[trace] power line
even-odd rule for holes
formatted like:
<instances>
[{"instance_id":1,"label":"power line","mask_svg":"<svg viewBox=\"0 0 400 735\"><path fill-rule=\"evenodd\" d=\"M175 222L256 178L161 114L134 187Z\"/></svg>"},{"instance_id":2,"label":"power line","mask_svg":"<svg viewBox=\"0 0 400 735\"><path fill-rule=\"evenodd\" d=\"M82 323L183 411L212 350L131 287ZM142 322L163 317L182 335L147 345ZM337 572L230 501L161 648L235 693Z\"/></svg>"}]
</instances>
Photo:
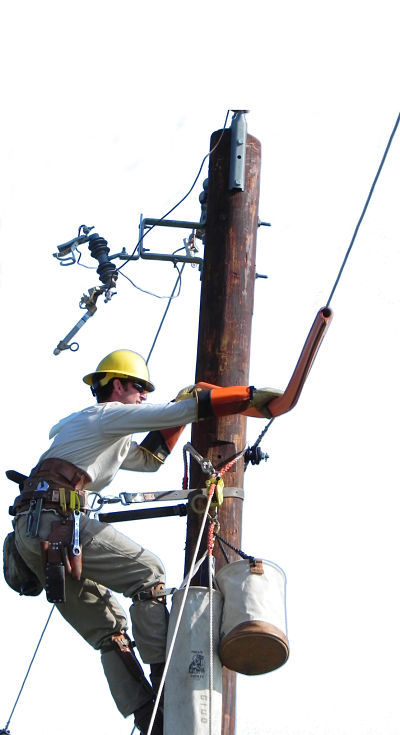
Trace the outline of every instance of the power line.
<instances>
[{"instance_id":1,"label":"power line","mask_svg":"<svg viewBox=\"0 0 400 735\"><path fill-rule=\"evenodd\" d=\"M386 158L400 122L400 113L399 113L384 152L376 174L370 189L365 203L355 229L351 240L340 268L325 308L328 308L331 302L336 289L342 275L359 230L369 205L376 185L384 165ZM258 447L258 446L270 427L274 420L274 418L272 418L260 434L251 448L252 450Z\"/></svg>"},{"instance_id":2,"label":"power line","mask_svg":"<svg viewBox=\"0 0 400 735\"><path fill-rule=\"evenodd\" d=\"M193 190L199 178L205 162L210 155L214 152L219 145L226 129L226 127L230 110L228 110L225 119L222 131L215 145L203 158L197 174L191 186L185 195L171 208L161 217L160 216L159 221L163 220L169 216L174 211L186 200ZM145 236L147 236L156 225L151 225L143 234L137 243L130 257L134 255L140 244L143 240ZM129 258L116 270L121 271L126 266L129 261Z\"/></svg>"},{"instance_id":3,"label":"power line","mask_svg":"<svg viewBox=\"0 0 400 735\"><path fill-rule=\"evenodd\" d=\"M139 286L135 283L134 284L133 280L124 273L121 273L122 276L128 280L131 285L135 288L141 292L151 296L155 298L163 300L163 299L167 299L171 300L171 298L177 298L180 294L180 289L177 295L176 296L166 295L160 295L153 292L147 290ZM173 292L174 294L175 288L175 287L174 287Z\"/></svg>"},{"instance_id":4,"label":"power line","mask_svg":"<svg viewBox=\"0 0 400 735\"><path fill-rule=\"evenodd\" d=\"M229 114L229 110L228 109L225 119L222 131L215 145L203 158L198 172L188 192L166 213L160 219L164 219L183 203L183 202L191 193L199 178L205 162L210 155L216 150L220 143L226 128ZM146 361L148 364L153 351L173 298L177 298L180 292L180 288L177 296L174 296L176 288L179 282L181 289L181 278L185 263L184 263L180 269L175 265L178 270L178 276L165 309L160 323L158 327ZM142 239L151 231L155 225L153 225L143 234ZM141 241L139 240L132 254L136 251ZM120 271L123 266L125 266L128 261L125 262L118 270ZM130 282L137 288L139 288L131 281Z\"/></svg>"},{"instance_id":5,"label":"power line","mask_svg":"<svg viewBox=\"0 0 400 735\"><path fill-rule=\"evenodd\" d=\"M382 158L373 182L368 194L367 198L354 232L338 274L326 305L328 308L332 299L343 272L360 227L369 205L377 182L381 172L394 137L400 122L400 113L399 113Z\"/></svg>"},{"instance_id":6,"label":"power line","mask_svg":"<svg viewBox=\"0 0 400 735\"><path fill-rule=\"evenodd\" d=\"M181 288L181 277L183 270L185 266L185 262L180 269L176 266L178 270L178 276L172 291L167 305L158 328L151 347L149 353L146 360L147 365L155 346L157 340L164 322L173 298L177 298L174 295L178 282ZM177 295L178 296L180 292L180 287Z\"/></svg>"}]
</instances>

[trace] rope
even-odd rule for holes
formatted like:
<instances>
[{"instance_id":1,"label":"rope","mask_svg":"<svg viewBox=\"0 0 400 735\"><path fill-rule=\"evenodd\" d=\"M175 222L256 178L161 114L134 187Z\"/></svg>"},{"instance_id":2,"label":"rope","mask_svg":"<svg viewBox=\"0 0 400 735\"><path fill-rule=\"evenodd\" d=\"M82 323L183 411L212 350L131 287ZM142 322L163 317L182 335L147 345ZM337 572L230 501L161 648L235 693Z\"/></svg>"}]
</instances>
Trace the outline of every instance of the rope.
<instances>
[{"instance_id":1,"label":"rope","mask_svg":"<svg viewBox=\"0 0 400 735\"><path fill-rule=\"evenodd\" d=\"M390 136L378 169L367 197L366 201L355 229L350 244L348 248L329 297L326 306L329 307L329 306L341 277L357 235L362 222L367 210L375 188L392 142L400 122L400 112Z\"/></svg>"},{"instance_id":2,"label":"rope","mask_svg":"<svg viewBox=\"0 0 400 735\"><path fill-rule=\"evenodd\" d=\"M167 673L171 659L184 609L189 589L189 581L193 575L193 571L195 566L200 545L208 515L208 513L211 503L212 495L209 491L209 495L202 522L192 560L188 576L188 583L185 588L180 609L178 615L174 632L172 637L171 642L159 688L155 702L151 719L149 725L147 735L151 735L152 730L157 711L161 697Z\"/></svg>"},{"instance_id":3,"label":"rope","mask_svg":"<svg viewBox=\"0 0 400 735\"><path fill-rule=\"evenodd\" d=\"M212 711L214 683L213 656L213 558L214 536L215 522L213 521L209 523L208 534L208 541L207 545L208 551L209 600L209 735L213 735L212 729L213 709ZM212 489L212 494L214 493L215 485Z\"/></svg>"},{"instance_id":4,"label":"rope","mask_svg":"<svg viewBox=\"0 0 400 735\"><path fill-rule=\"evenodd\" d=\"M216 485L216 481L209 486L207 501L191 564L187 577L187 583L185 587L181 605L177 618L175 629L172 637L164 669L148 729L147 735L151 735L157 711L161 697L167 673L170 663L184 610L185 605L189 590L189 582L193 575L199 550L205 527L206 522L209 518L208 514ZM226 472L244 455L245 448L231 460L224 465L215 477L216 479ZM210 646L210 663L212 659L212 636L210 636L211 641ZM199 455L194 457L200 462L205 460ZM212 616L212 599L210 596L210 616ZM187 459L185 451L184 458L185 467L187 470ZM209 719L211 724L211 700L211 695L209 704L210 710L210 715ZM213 674L210 669L210 681ZM215 523L209 524L214 528ZM210 538L210 529L209 531L209 540ZM210 729L210 735L212 734Z\"/></svg>"},{"instance_id":5,"label":"rope","mask_svg":"<svg viewBox=\"0 0 400 735\"><path fill-rule=\"evenodd\" d=\"M51 609L46 622L31 660L27 671L21 686L17 697L8 720L4 729L2 732L8 732L8 728L21 695L27 679L41 643L46 630L55 607L54 604Z\"/></svg>"},{"instance_id":6,"label":"rope","mask_svg":"<svg viewBox=\"0 0 400 735\"><path fill-rule=\"evenodd\" d=\"M218 476L221 476L231 469L234 464L244 455L246 451L246 447L245 447L231 460L224 465L219 471L218 469Z\"/></svg>"}]
</instances>

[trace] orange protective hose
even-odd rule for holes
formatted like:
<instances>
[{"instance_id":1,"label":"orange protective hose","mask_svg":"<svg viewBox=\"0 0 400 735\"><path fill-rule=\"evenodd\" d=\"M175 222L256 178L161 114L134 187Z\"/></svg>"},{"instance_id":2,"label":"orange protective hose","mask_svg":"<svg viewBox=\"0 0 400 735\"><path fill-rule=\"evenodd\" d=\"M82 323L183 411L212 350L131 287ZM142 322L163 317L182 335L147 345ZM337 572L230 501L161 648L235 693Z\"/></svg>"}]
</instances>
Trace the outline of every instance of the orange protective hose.
<instances>
[{"instance_id":1,"label":"orange protective hose","mask_svg":"<svg viewBox=\"0 0 400 735\"><path fill-rule=\"evenodd\" d=\"M324 306L318 313L311 328L294 371L285 391L282 396L274 397L268 404L268 410L273 418L289 411L295 406L299 398L306 379L310 371L315 358L333 316L332 310Z\"/></svg>"},{"instance_id":2,"label":"orange protective hose","mask_svg":"<svg viewBox=\"0 0 400 735\"><path fill-rule=\"evenodd\" d=\"M310 371L319 348L332 319L333 313L329 307L323 307L317 314L309 333L294 371L290 380L283 394L272 399L268 404L268 409L272 418L274 418L291 410L297 403L304 385ZM197 387L205 389L217 389L220 387L207 383L201 382L196 384ZM249 416L253 410L257 412L253 415L262 416L256 409L249 409L241 413Z\"/></svg>"}]
</instances>

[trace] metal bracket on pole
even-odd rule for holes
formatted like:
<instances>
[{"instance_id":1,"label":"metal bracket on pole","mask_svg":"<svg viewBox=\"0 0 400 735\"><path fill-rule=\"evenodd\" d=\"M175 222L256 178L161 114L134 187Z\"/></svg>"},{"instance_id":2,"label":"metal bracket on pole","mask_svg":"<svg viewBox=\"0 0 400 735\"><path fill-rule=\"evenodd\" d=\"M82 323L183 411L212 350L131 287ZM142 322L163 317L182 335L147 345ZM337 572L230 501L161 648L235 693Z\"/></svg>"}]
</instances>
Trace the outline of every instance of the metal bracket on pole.
<instances>
[{"instance_id":1,"label":"metal bracket on pole","mask_svg":"<svg viewBox=\"0 0 400 735\"><path fill-rule=\"evenodd\" d=\"M234 113L231 124L231 152L230 159L229 190L238 189L244 191L245 187L246 142L247 136L247 124L245 114L249 110L233 110Z\"/></svg>"},{"instance_id":2,"label":"metal bracket on pole","mask_svg":"<svg viewBox=\"0 0 400 735\"><path fill-rule=\"evenodd\" d=\"M140 215L139 234L139 258L176 262L197 264L201 266L203 262L203 259L188 253L184 256L174 254L152 253L146 248L143 247L143 239L145 234L145 230L157 226L175 228L189 229L195 232L204 230L204 224L197 222L147 218L143 218L143 215Z\"/></svg>"},{"instance_id":3,"label":"metal bracket on pole","mask_svg":"<svg viewBox=\"0 0 400 735\"><path fill-rule=\"evenodd\" d=\"M146 259L177 263L186 263L197 264L201 268L203 262L203 258L193 255L198 251L195 245L195 237L201 240L203 236L205 224L199 222L146 218L141 213L139 225L139 237L137 250L137 254L129 254L124 247L122 251L111 256L110 259L133 260ZM174 253L169 254L152 252L143 246L143 240L148 230L156 226L175 228L188 229L192 230L192 234L185 243L186 254L185 256Z\"/></svg>"}]
</instances>

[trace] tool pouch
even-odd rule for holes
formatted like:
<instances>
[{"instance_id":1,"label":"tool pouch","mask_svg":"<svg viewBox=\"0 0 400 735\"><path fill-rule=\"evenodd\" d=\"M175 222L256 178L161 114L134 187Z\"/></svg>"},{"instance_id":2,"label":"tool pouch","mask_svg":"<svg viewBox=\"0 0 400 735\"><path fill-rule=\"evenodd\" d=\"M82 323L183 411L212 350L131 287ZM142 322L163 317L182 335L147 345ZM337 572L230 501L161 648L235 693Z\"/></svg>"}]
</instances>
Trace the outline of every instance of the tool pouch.
<instances>
[{"instance_id":1,"label":"tool pouch","mask_svg":"<svg viewBox=\"0 0 400 735\"><path fill-rule=\"evenodd\" d=\"M47 562L45 565L45 587L47 600L52 603L62 603L66 601L65 590L65 566L61 563L53 563Z\"/></svg>"},{"instance_id":2,"label":"tool pouch","mask_svg":"<svg viewBox=\"0 0 400 735\"><path fill-rule=\"evenodd\" d=\"M73 579L79 580L81 576L82 566L82 554L76 555L72 554L74 524L74 520L53 521L51 533L47 541L41 542L42 554L45 572L46 582L46 594L49 602L65 602L65 573L70 574Z\"/></svg>"},{"instance_id":3,"label":"tool pouch","mask_svg":"<svg viewBox=\"0 0 400 735\"><path fill-rule=\"evenodd\" d=\"M25 563L18 551L15 541L15 532L10 532L4 540L3 549L3 570L5 580L10 587L21 595L36 596L40 594L43 588L42 584L34 573Z\"/></svg>"}]
</instances>

